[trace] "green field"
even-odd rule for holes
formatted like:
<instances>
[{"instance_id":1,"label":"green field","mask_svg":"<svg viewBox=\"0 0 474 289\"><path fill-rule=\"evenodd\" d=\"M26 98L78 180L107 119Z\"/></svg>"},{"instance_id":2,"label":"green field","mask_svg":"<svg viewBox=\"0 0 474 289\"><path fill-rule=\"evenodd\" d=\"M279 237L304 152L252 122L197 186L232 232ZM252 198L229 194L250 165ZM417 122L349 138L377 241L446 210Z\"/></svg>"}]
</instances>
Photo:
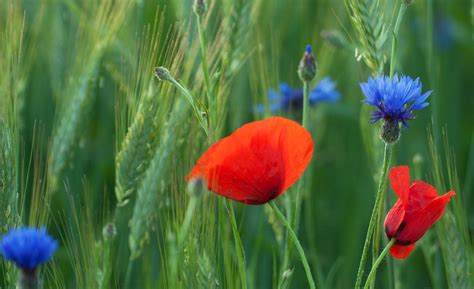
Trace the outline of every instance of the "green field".
<instances>
[{"instance_id":1,"label":"green field","mask_svg":"<svg viewBox=\"0 0 474 289\"><path fill-rule=\"evenodd\" d=\"M16 268L0 245L0 289L184 288L279 288L357 289L362 288L393 289L474 289L474 100L473 1L464 0L447 1L435 0L209 0L205 1L181 0L0 0L0 241L13 227L45 227L59 245L51 261L32 271ZM188 184L186 177L209 146L248 123L278 115L302 124L311 135L314 145L313 156L303 175L278 198L255 205L233 201L215 193L216 187L207 190L201 182ZM388 241L383 219L398 198L387 175L392 167L409 166L412 180L419 179L433 185L441 196L451 190L456 192L438 222L425 233L407 259L381 257L376 276L368 274ZM371 124L372 107L367 104L360 84L383 74L392 80L405 75L422 82L422 93L432 90L427 107L413 112L405 127L395 121L401 137L393 144L385 145L380 136L381 125L391 118L387 117ZM231 170L237 187L259 172L265 179L268 174L254 168L271 168L265 159L266 150L256 146L248 152L254 160ZM311 66L313 54L318 74L303 81L299 75ZM304 145L293 140L291 131L283 155ZM245 161L249 155L238 153L229 166ZM38 278L42 284L25 285L24 277ZM288 221L289 231L277 214L278 209ZM278 127L264 136L270 139L279 133ZM303 250L290 237L294 231ZM428 209L415 218L431 213Z\"/></svg>"}]
</instances>

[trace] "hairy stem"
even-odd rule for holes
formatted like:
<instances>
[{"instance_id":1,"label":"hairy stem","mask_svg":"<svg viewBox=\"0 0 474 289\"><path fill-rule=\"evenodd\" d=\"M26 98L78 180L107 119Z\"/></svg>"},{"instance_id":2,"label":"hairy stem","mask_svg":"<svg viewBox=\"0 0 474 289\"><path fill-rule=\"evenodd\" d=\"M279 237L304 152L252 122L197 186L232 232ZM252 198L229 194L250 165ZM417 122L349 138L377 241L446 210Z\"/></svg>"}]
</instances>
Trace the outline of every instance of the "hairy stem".
<instances>
[{"instance_id":1,"label":"hairy stem","mask_svg":"<svg viewBox=\"0 0 474 289\"><path fill-rule=\"evenodd\" d=\"M359 266L356 280L355 289L359 289L361 285L362 281L362 277L364 273L364 268L366 264L371 238L373 234L375 223L377 219L378 215L379 208L383 202L383 192L385 189L387 181L387 177L391 159L393 147L390 143L385 145L384 158L382 168L379 180L379 184L378 189L376 195L376 200L372 212L365 240L362 254Z\"/></svg>"},{"instance_id":2,"label":"hairy stem","mask_svg":"<svg viewBox=\"0 0 474 289\"><path fill-rule=\"evenodd\" d=\"M304 184L305 179L303 174L303 177L299 180L296 192L296 194L293 211L289 210L287 213L290 219L290 223L293 228L295 232L298 232L299 222L300 217L301 197L302 191ZM302 126L308 129L309 107L309 95L310 91L309 86L309 82L303 80L303 107ZM285 253L282 267L283 271L287 269L289 265L291 257L292 245L287 234L287 240L285 246ZM283 288L285 280L282 275L280 275L278 288Z\"/></svg>"},{"instance_id":3,"label":"hairy stem","mask_svg":"<svg viewBox=\"0 0 474 289\"><path fill-rule=\"evenodd\" d=\"M178 240L178 252L180 252L182 247L183 242L185 241L188 235L190 225L193 218L194 213L197 203L197 197L192 195L188 204L184 220L179 233Z\"/></svg>"},{"instance_id":4,"label":"hairy stem","mask_svg":"<svg viewBox=\"0 0 474 289\"><path fill-rule=\"evenodd\" d=\"M387 245L383 250L373 265L371 270L368 276L367 280L365 284L364 289L368 289L370 285L371 284L375 281L375 277L378 267L382 261L392 245L393 245L395 241L394 237Z\"/></svg>"},{"instance_id":5,"label":"hairy stem","mask_svg":"<svg viewBox=\"0 0 474 289\"><path fill-rule=\"evenodd\" d=\"M242 241L240 237L237 225L234 211L232 203L227 199L225 199L225 205L228 211L229 216L231 221L231 225L236 246L237 256L238 260L238 264L241 281L241 289L247 289L246 266L245 253Z\"/></svg>"},{"instance_id":6,"label":"hairy stem","mask_svg":"<svg viewBox=\"0 0 474 289\"><path fill-rule=\"evenodd\" d=\"M293 242L297 250L303 265L306 275L310 289L314 289L316 288L315 284L307 258L299 240L295 232L292 228L290 224L275 204L274 202L267 203L271 208L277 217L280 221L286 228L289 236Z\"/></svg>"}]
</instances>

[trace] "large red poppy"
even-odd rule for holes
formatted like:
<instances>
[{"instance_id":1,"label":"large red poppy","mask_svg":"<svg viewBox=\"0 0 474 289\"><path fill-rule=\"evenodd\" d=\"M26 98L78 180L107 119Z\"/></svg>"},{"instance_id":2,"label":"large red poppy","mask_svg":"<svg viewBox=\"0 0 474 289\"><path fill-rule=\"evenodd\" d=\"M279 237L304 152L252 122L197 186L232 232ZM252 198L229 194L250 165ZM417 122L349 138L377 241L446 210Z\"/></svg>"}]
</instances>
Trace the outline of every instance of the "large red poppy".
<instances>
[{"instance_id":1,"label":"large red poppy","mask_svg":"<svg viewBox=\"0 0 474 289\"><path fill-rule=\"evenodd\" d=\"M310 134L304 127L293 121L280 117L271 117L267 119L246 124L227 137L222 139L211 146L201 157L186 179L201 177L207 182L208 189L218 194L236 201L253 205L262 204L278 197L296 181L300 178L312 158L313 148L313 142Z\"/></svg>"},{"instance_id":2,"label":"large red poppy","mask_svg":"<svg viewBox=\"0 0 474 289\"><path fill-rule=\"evenodd\" d=\"M441 216L445 210L447 204L452 196L456 195L455 191L451 191L442 196L438 196L436 189L429 184L422 181L416 180L410 186L410 174L408 166L399 166L392 169L389 176L392 188L399 198L387 215L385 221L385 228L386 234L389 240L395 237L396 241L390 249L391 255L396 258L401 259L408 257L415 247L415 242L419 240L427 231Z\"/></svg>"}]
</instances>

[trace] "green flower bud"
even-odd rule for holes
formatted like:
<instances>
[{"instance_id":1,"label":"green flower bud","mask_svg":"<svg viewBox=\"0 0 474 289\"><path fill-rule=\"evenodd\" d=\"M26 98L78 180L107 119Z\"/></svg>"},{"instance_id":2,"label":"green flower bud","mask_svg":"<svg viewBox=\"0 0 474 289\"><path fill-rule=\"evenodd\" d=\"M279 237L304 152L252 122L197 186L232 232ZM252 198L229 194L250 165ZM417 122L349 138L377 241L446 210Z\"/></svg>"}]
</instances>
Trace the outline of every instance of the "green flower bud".
<instances>
[{"instance_id":1,"label":"green flower bud","mask_svg":"<svg viewBox=\"0 0 474 289\"><path fill-rule=\"evenodd\" d=\"M316 77L317 71L317 67L315 59L310 45L307 45L306 50L299 64L298 69L298 74L300 78L303 82L307 82L311 81Z\"/></svg>"},{"instance_id":2,"label":"green flower bud","mask_svg":"<svg viewBox=\"0 0 474 289\"><path fill-rule=\"evenodd\" d=\"M168 81L172 79L174 79L173 78L170 72L167 68L163 67L158 67L156 68L155 69L155 76L161 81Z\"/></svg>"},{"instance_id":3,"label":"green flower bud","mask_svg":"<svg viewBox=\"0 0 474 289\"><path fill-rule=\"evenodd\" d=\"M28 271L22 270L19 277L18 281L18 285L17 288L20 289L42 289L43 282L42 281L39 276L39 274L35 271Z\"/></svg>"},{"instance_id":4,"label":"green flower bud","mask_svg":"<svg viewBox=\"0 0 474 289\"><path fill-rule=\"evenodd\" d=\"M387 144L393 144L393 143L397 142L400 136L400 129L399 122L395 120L385 119L381 127L380 136L383 141Z\"/></svg>"},{"instance_id":5,"label":"green flower bud","mask_svg":"<svg viewBox=\"0 0 474 289\"><path fill-rule=\"evenodd\" d=\"M206 0L195 0L193 6L193 10L195 14L200 15L204 15L207 11L207 5L205 1Z\"/></svg>"},{"instance_id":6,"label":"green flower bud","mask_svg":"<svg viewBox=\"0 0 474 289\"><path fill-rule=\"evenodd\" d=\"M190 196L193 197L198 197L202 196L203 192L205 191L206 187L204 180L202 178L198 177L199 178L194 178L190 180L189 179L187 191Z\"/></svg>"}]
</instances>

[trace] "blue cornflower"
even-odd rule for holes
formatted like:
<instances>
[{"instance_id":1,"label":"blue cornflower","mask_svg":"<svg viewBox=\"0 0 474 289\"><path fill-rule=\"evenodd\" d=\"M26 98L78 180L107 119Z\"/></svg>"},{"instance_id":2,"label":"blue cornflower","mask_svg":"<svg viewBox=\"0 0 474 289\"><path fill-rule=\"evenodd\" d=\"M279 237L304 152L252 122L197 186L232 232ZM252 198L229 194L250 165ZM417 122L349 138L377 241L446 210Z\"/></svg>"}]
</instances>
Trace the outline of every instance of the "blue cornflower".
<instances>
[{"instance_id":1,"label":"blue cornflower","mask_svg":"<svg viewBox=\"0 0 474 289\"><path fill-rule=\"evenodd\" d=\"M58 242L49 236L45 228L34 228L22 227L24 228L11 229L7 234L3 236L0 242L0 254L4 256L4 258L15 263L20 269L27 271L33 271L40 265L50 260L58 247Z\"/></svg>"},{"instance_id":2,"label":"blue cornflower","mask_svg":"<svg viewBox=\"0 0 474 289\"><path fill-rule=\"evenodd\" d=\"M270 89L268 96L270 112L275 113L281 110L302 109L303 105L303 89L295 89L291 87L286 83L281 82L279 91L277 91ZM323 102L337 102L340 98L340 93L335 88L335 82L329 77L327 77L322 79L312 91L310 91L309 100L310 105L314 105ZM257 112L263 112L264 108L264 105L257 105Z\"/></svg>"},{"instance_id":3,"label":"blue cornflower","mask_svg":"<svg viewBox=\"0 0 474 289\"><path fill-rule=\"evenodd\" d=\"M419 78L414 80L406 75L399 78L396 73L392 80L387 76L378 76L374 79L369 77L368 82L360 84L362 91L366 98L363 102L376 107L377 109L373 111L371 121L375 122L381 119L400 122L406 127L408 126L406 121L414 118L413 111L422 109L429 105L426 100L432 92L431 90L421 95L422 90L422 86Z\"/></svg>"},{"instance_id":4,"label":"blue cornflower","mask_svg":"<svg viewBox=\"0 0 474 289\"><path fill-rule=\"evenodd\" d=\"M397 74L391 79L384 75L378 76L374 79L369 77L368 82L360 84L362 91L366 98L363 102L376 107L372 114L371 122L373 123L381 119L384 120L381 130L381 138L387 143L394 143L398 140L400 132L399 124L402 123L404 127L408 127L407 120L414 118L413 111L422 109L429 105L426 101L432 91L422 94L422 86L419 78L414 80L406 75L399 78Z\"/></svg>"}]
</instances>

